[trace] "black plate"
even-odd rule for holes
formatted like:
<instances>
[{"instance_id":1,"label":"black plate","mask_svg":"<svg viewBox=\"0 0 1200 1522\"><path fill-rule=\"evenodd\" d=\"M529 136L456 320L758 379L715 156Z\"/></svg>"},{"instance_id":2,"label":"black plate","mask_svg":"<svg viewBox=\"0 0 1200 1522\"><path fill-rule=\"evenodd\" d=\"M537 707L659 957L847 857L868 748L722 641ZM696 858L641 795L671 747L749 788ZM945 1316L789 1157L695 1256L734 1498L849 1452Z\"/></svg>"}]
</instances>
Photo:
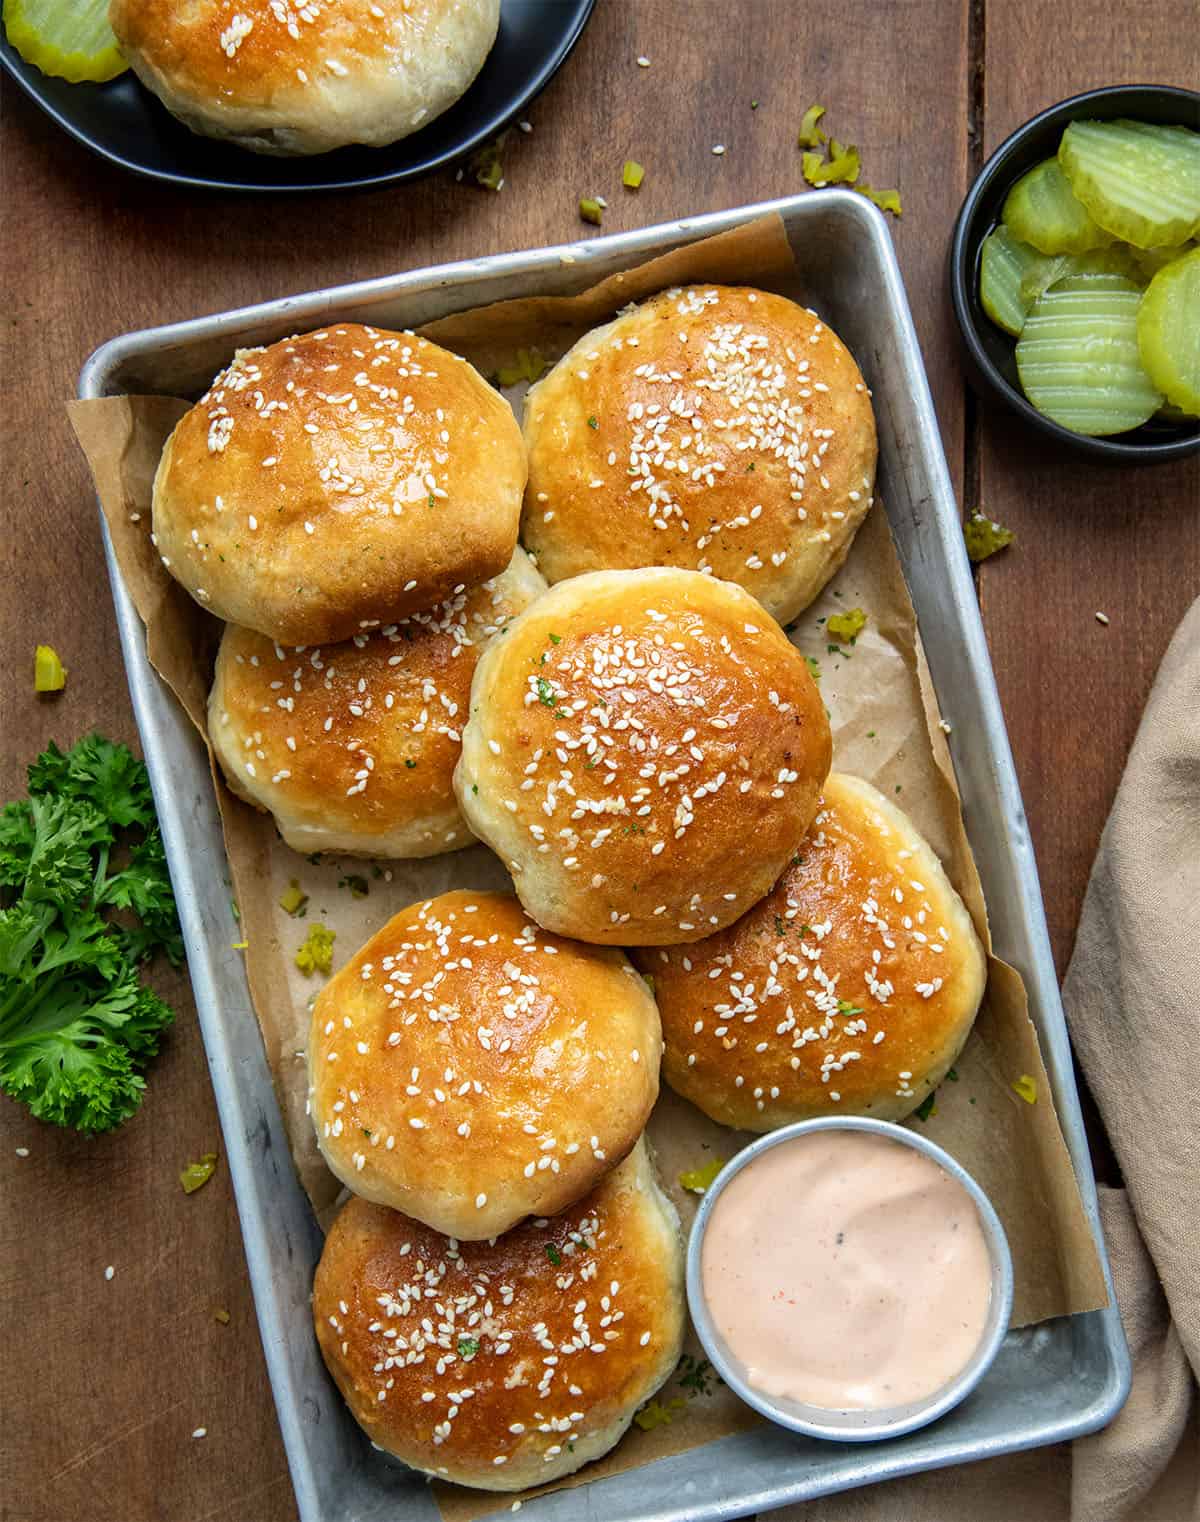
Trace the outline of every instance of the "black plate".
<instances>
[{"instance_id":1,"label":"black plate","mask_svg":"<svg viewBox=\"0 0 1200 1522\"><path fill-rule=\"evenodd\" d=\"M192 134L172 117L130 71L105 85L73 84L45 76L21 59L5 38L0 37L0 62L24 89L67 133L111 162L140 175L181 185L230 191L291 192L377 187L421 176L454 163L496 135L544 88L575 46L596 0L503 0L498 38L478 77L460 100L423 130L386 148L346 148L322 155L295 159L266 157Z\"/></svg>"},{"instance_id":2,"label":"black plate","mask_svg":"<svg viewBox=\"0 0 1200 1522\"><path fill-rule=\"evenodd\" d=\"M1115 436L1086 436L1071 431L1034 409L1022 392L1015 362L1015 340L988 319L978 294L981 243L999 220L1006 195L1021 174L1055 153L1063 131L1072 120L1125 118L1200 128L1200 93L1166 86L1115 86L1085 92L1045 110L1015 131L989 158L970 189L957 218L948 259L952 302L964 343L968 374L979 393L1002 402L1047 438L1077 454L1115 463L1161 463L1200 452L1200 422L1173 423L1155 418L1135 430Z\"/></svg>"}]
</instances>

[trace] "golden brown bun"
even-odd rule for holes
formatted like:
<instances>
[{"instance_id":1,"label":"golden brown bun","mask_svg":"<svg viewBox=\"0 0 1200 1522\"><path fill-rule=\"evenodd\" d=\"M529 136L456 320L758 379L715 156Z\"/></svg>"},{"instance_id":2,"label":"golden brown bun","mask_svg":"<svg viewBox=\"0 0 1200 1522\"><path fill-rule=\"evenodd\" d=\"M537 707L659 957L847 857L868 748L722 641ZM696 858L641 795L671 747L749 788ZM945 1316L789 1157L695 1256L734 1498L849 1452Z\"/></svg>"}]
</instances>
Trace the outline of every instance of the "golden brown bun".
<instances>
[{"instance_id":1,"label":"golden brown bun","mask_svg":"<svg viewBox=\"0 0 1200 1522\"><path fill-rule=\"evenodd\" d=\"M430 856L463 847L473 841L451 787L477 656L512 618L539 596L546 585L520 548L507 569L492 580L437 607L346 643L288 649L253 631L227 624L219 649L208 711L209 736L231 789L244 800L272 814L286 843L300 853L333 852L397 858Z\"/></svg>"},{"instance_id":2,"label":"golden brown bun","mask_svg":"<svg viewBox=\"0 0 1200 1522\"><path fill-rule=\"evenodd\" d=\"M665 1031L664 1075L671 1086L721 1124L761 1132L824 1114L860 1114L896 1122L909 1114L943 1078L965 1042L983 995L986 973L985 956L969 915L933 852L906 815L866 782L841 774L830 775L813 826L775 889L735 925L693 946L639 954L638 963L652 977Z\"/></svg>"},{"instance_id":3,"label":"golden brown bun","mask_svg":"<svg viewBox=\"0 0 1200 1522\"><path fill-rule=\"evenodd\" d=\"M466 361L414 335L342 324L255 350L242 350L177 425L164 449L154 483L153 514L157 548L169 570L204 607L227 620L292 646L344 639L441 602L503 570L513 555L525 467L522 438L508 405Z\"/></svg>"},{"instance_id":4,"label":"golden brown bun","mask_svg":"<svg viewBox=\"0 0 1200 1522\"><path fill-rule=\"evenodd\" d=\"M855 361L835 334L806 309L778 295L738 287L696 286L665 292L584 337L528 395L525 420L529 473L521 536L550 582L593 570L661 564L706 571L744 587L785 624L813 600L841 564L872 499L877 438L870 399Z\"/></svg>"},{"instance_id":5,"label":"golden brown bun","mask_svg":"<svg viewBox=\"0 0 1200 1522\"><path fill-rule=\"evenodd\" d=\"M516 1490L558 1479L607 1452L625 1432L636 1409L666 1381L680 1357L684 1320L683 1260L676 1212L659 1188L643 1142L591 1195L562 1215L525 1224L494 1242L456 1244L399 1214L360 1199L350 1200L334 1223L315 1274L313 1320L325 1360L352 1413L374 1443L416 1468L460 1484L491 1490Z\"/></svg>"},{"instance_id":6,"label":"golden brown bun","mask_svg":"<svg viewBox=\"0 0 1200 1522\"><path fill-rule=\"evenodd\" d=\"M314 1005L308 1050L311 1112L319 1145L332 1171L357 1194L401 1211L448 1235L472 1241L498 1235L531 1214L557 1214L592 1189L635 1145L657 1097L662 1042L657 1006L643 981L620 951L574 944L538 929L509 894L456 891L413 905L392 918L328 983Z\"/></svg>"},{"instance_id":7,"label":"golden brown bun","mask_svg":"<svg viewBox=\"0 0 1200 1522\"><path fill-rule=\"evenodd\" d=\"M510 866L521 902L541 925L586 941L632 945L693 941L735 920L770 888L811 820L830 764L831 742L825 710L804 660L762 608L740 588L694 572L655 568L590 574L554 586L483 656L477 668L455 787L469 825Z\"/></svg>"},{"instance_id":8,"label":"golden brown bun","mask_svg":"<svg viewBox=\"0 0 1200 1522\"><path fill-rule=\"evenodd\" d=\"M379 146L404 137L430 122L465 92L484 62L496 36L501 0L239 0L110 0L110 23L139 79L190 129L268 155L311 155L354 143Z\"/></svg>"}]
</instances>

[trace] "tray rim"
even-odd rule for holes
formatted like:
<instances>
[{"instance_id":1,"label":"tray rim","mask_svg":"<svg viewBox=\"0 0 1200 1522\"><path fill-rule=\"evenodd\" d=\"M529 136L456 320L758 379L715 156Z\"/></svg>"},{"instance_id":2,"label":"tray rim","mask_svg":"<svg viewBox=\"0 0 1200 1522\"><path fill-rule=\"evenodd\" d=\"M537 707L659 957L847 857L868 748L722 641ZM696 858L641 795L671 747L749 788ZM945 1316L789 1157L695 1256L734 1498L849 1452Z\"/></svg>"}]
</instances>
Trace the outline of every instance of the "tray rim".
<instances>
[{"instance_id":1,"label":"tray rim","mask_svg":"<svg viewBox=\"0 0 1200 1522\"><path fill-rule=\"evenodd\" d=\"M941 545L952 571L949 595L966 630L967 653L986 718L994 787L1011 824L1032 966L1023 975L1046 1020L1039 1032L1067 1146L1109 1294L1108 1306L1066 1320L1097 1318L1108 1362L1102 1390L1067 1416L1002 1438L963 1444L930 1460L894 1454L877 1445L863 1457L862 1473L814 1488L800 1476L748 1489L742 1500L659 1514L665 1522L721 1522L744 1514L746 1505L761 1511L863 1484L1084 1436L1107 1425L1125 1403L1131 1383L1131 1366L1099 1219L1096 1186L1081 1115L1065 1018L1062 1010L1036 866L968 560L960 537ZM128 360L289 320L319 322L337 308L402 298L406 291L455 288L486 277L550 272L567 263L585 266L592 258L621 256L630 262L732 228L772 212L803 217L816 210L811 192L689 217L613 235L441 264L312 291L118 335L96 349L80 371L78 396L86 400L112 394L106 384ZM235 1167L231 1145L231 1168L267 1366L301 1516L308 1522L322 1522L308 1465L304 1430L297 1410L286 1407L282 1393L290 1383L282 1345L279 1311L267 1281L267 1263L255 1263L249 1238L262 1238L263 1220L248 1217L258 1184L248 1155ZM916 357L912 397L930 458L929 496L955 501L920 349L886 221L881 212L848 190L823 190L819 204L860 220L876 244L893 312L908 352ZM143 626L124 585L101 513L104 546L133 706L161 813L175 814L165 775L156 780L151 747L146 744L152 690L166 688L146 658ZM223 1046L211 978L190 974L226 1144L240 1103L235 1084L210 1044ZM211 949L181 903L189 952ZM740 1443L744 1433L705 1446ZM190 880L191 863L183 859L183 876ZM171 834L184 834L173 817ZM678 1462L679 1455L646 1467Z\"/></svg>"}]
</instances>

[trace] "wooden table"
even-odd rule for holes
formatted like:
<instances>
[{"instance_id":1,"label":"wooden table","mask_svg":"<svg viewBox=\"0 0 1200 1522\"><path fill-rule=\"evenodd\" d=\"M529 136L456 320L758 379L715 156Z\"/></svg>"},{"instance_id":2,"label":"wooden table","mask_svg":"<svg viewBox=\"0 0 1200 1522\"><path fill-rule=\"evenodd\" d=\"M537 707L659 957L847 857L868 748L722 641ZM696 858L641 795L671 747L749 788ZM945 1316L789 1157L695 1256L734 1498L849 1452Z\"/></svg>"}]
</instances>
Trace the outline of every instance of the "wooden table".
<instances>
[{"instance_id":1,"label":"wooden table","mask_svg":"<svg viewBox=\"0 0 1200 1522\"><path fill-rule=\"evenodd\" d=\"M499 195L439 177L416 186L311 202L183 195L118 174L75 145L9 86L4 110L4 366L0 797L21 791L23 765L52 737L65 744L92 727L134 741L90 486L62 412L84 357L111 334L323 285L577 236L580 195L608 194L607 232L800 190L796 129L808 103L826 103L834 132L861 145L866 179L903 190L904 218L894 229L953 472L965 507L979 506L1017 531L1017 546L982 570L980 595L1041 869L1056 957L1065 966L1092 855L1165 642L1200 586L1200 461L1137 471L1065 463L965 392L943 275L950 224L980 157L1033 112L1079 89L1112 82L1195 82L1200 64L1190 0L1153 0L1117 14L1109 1L851 0L816 8L785 0L602 0L576 54L529 113L534 133L513 138ZM9 1522L281 1522L296 1515L262 1358L227 1171L192 1198L179 1191L179 1166L219 1143L218 1126L185 979L168 989L180 1015L139 1116L117 1134L89 1141L35 1124L19 1106L0 1100L0 1180L4 1349L0 1401L0 1515ZM32 694L32 646L51 641L71 668L67 693L49 701ZM640 194L622 194L618 176L626 156L648 168Z\"/></svg>"}]
</instances>

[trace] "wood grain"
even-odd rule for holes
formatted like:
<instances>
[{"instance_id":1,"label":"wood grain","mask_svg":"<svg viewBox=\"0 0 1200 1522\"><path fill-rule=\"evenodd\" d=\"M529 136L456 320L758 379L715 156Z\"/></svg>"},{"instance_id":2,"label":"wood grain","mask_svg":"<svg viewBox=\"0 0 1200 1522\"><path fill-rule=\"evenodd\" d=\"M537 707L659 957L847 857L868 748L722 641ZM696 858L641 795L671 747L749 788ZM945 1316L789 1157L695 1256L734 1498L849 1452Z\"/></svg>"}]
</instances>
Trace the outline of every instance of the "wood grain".
<instances>
[{"instance_id":1,"label":"wood grain","mask_svg":"<svg viewBox=\"0 0 1200 1522\"><path fill-rule=\"evenodd\" d=\"M1018 534L1015 547L980 571L985 622L1039 863L1052 941L1060 974L1069 957L1091 862L1159 661L1186 608L1200 593L1200 458L1141 469L1105 467L1059 455L995 408L983 413L980 455L980 506ZM1200 38L1190 0L1158 0L1121 12L1119 26L1106 0L1071 0L1071 4L1025 7L996 3L987 5L985 69L985 143L987 153L1035 112L1081 90L1125 82L1193 85L1200 74ZM1094 618L1098 610L1111 620L1106 627Z\"/></svg>"},{"instance_id":2,"label":"wood grain","mask_svg":"<svg viewBox=\"0 0 1200 1522\"><path fill-rule=\"evenodd\" d=\"M836 133L859 144L871 183L901 186L906 216L894 230L954 474L962 476L965 402L942 274L947 238L966 181L969 146L969 0L851 0L815 11L785 0L602 0L576 54L528 114L535 130L506 144L506 187L495 196L443 175L413 187L309 201L186 195L120 175L76 147L11 88L5 92L3 132L3 525L0 541L0 797L18 792L24 764L51 736L66 744L92 726L134 740L90 490L62 412L83 360L100 341L119 332L328 284L580 236L579 196L607 195L606 232L801 190L795 132L804 107L820 100ZM260 1349L226 1169L192 1198L179 1191L178 1168L218 1143L219 1133L192 1007L182 978L167 988L180 1016L140 1115L117 1135L89 1142L39 1126L0 1100L0 1291L7 1335L0 1398L0 1516L7 1522L282 1522L296 1516ZM1061 948L1073 925L1083 871L1159 650L1196 574L1195 543L1180 526L1196 482L1185 470L1089 480L1031 455L1031 443L986 419L980 461L989 506L1021 529L1021 548L985 578L985 606ZM1071 7L1069 47L1028 46L1063 23L1061 0L988 8L986 75L989 138L1077 84L1187 71L1161 25L1171 7L1158 0L1123 19L1117 59L1108 15L1093 1ZM30 663L35 640L54 642L72 671L67 693L50 701L31 694ZM1079 597L1121 618L1068 639L1062 620ZM620 163L629 156L647 166L637 195L620 191Z\"/></svg>"}]
</instances>

